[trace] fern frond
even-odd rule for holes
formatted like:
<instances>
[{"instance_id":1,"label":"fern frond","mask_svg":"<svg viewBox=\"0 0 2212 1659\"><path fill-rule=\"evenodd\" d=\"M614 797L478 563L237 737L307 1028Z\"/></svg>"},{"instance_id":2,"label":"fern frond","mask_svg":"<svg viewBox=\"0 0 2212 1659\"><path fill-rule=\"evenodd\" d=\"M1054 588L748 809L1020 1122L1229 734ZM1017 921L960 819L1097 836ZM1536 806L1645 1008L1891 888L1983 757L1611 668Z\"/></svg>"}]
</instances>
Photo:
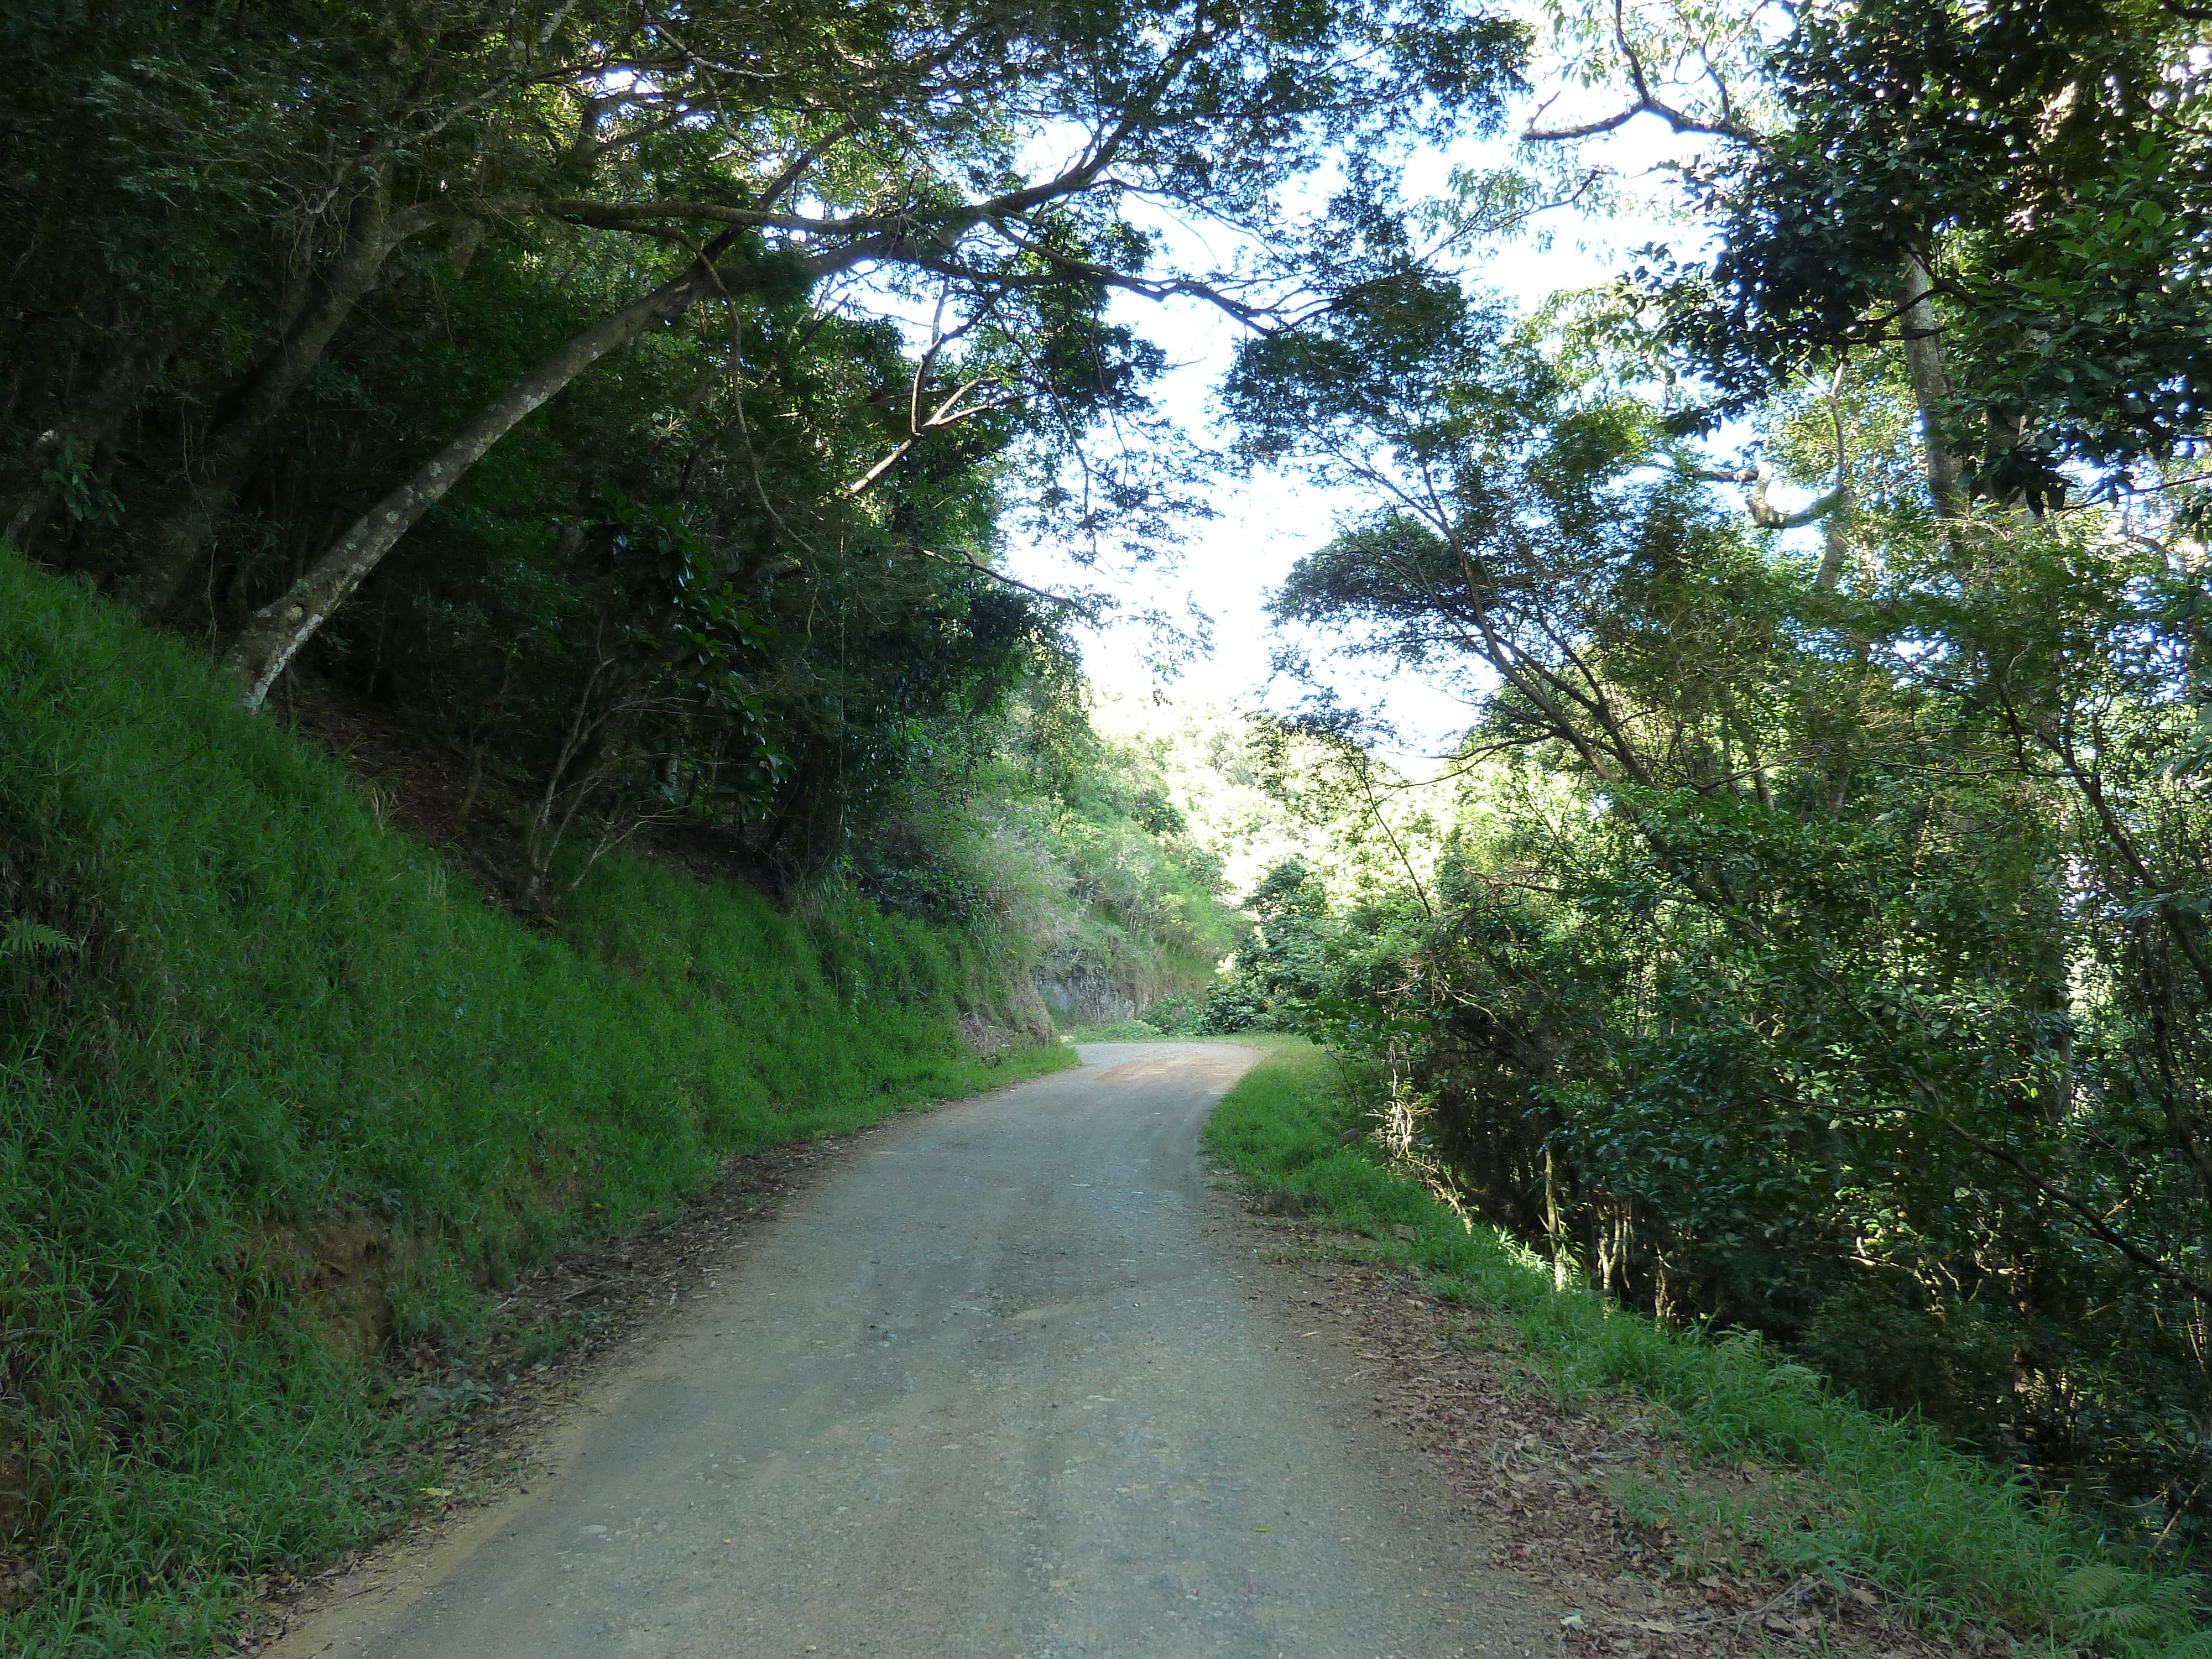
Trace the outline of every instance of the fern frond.
<instances>
[{"instance_id":1,"label":"fern frond","mask_svg":"<svg viewBox=\"0 0 2212 1659\"><path fill-rule=\"evenodd\" d=\"M43 954L74 954L77 948L77 942L57 929L20 915L8 919L0 927L0 956L25 957Z\"/></svg>"}]
</instances>

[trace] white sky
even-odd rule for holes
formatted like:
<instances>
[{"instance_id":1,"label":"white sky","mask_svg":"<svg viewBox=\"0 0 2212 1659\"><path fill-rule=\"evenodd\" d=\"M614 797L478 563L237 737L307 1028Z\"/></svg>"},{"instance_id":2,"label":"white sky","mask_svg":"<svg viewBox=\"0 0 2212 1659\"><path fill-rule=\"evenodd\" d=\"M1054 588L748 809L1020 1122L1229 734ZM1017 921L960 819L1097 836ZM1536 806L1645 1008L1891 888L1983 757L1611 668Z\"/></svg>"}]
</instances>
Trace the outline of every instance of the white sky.
<instances>
[{"instance_id":1,"label":"white sky","mask_svg":"<svg viewBox=\"0 0 2212 1659\"><path fill-rule=\"evenodd\" d=\"M1281 642L1304 646L1322 666L1327 641L1279 635L1266 612L1267 599L1300 557L1328 540L1339 518L1360 509L1357 497L1322 494L1287 476L1261 473L1246 481L1223 479L1211 493L1218 517L1190 526L1180 568L1121 574L1103 569L1077 570L1043 547L1019 544L1010 550L1010 573L1043 587L1109 587L1131 612L1154 608L1179 615L1192 600L1213 621L1214 649L1163 689L1154 678L1144 632L1133 623L1112 623L1084 637L1085 665L1094 684L1110 692L1244 708L1286 708L1298 699L1298 688L1270 677L1270 654ZM1680 229L1643 216L1610 220L1569 209L1540 226L1547 246L1524 239L1500 250L1476 276L1488 286L1530 307L1558 290L1603 285L1627 265L1626 250ZM1158 389L1162 407L1179 422L1204 434L1218 424L1211 393L1230 364L1237 327L1216 309L1194 301L1160 305L1122 295L1114 313L1161 345L1175 366ZM1443 752L1474 719L1467 706L1405 672L1382 678L1340 661L1326 674L1345 702L1378 711L1402 734L1395 760L1415 775L1427 769L1421 757ZM1604 161L1621 173L1643 173L1673 148L1666 134L1642 120L1583 158ZM1418 157L1407 192L1441 182L1450 161L1498 166L1510 161L1511 143L1499 140L1453 155Z\"/></svg>"}]
</instances>

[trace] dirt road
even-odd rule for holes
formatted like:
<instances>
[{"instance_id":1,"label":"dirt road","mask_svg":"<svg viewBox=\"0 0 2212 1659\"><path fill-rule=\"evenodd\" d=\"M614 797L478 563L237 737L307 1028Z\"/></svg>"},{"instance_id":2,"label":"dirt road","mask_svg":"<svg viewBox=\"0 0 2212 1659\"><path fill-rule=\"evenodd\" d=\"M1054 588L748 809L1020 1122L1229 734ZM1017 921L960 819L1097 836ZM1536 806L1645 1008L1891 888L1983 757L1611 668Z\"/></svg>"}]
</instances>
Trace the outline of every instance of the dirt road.
<instances>
[{"instance_id":1,"label":"dirt road","mask_svg":"<svg viewBox=\"0 0 2212 1659\"><path fill-rule=\"evenodd\" d=\"M295 1633L282 1651L406 1659L742 1659L807 1653L909 1659L1449 1659L1529 1650L1453 1538L1449 1495L1416 1468L1355 1440L1352 1419L1300 1358L1297 1333L1257 1291L1252 1236L1206 1185L1195 1143L1210 1106L1255 1056L1223 1043L1089 1047L1085 1066L953 1106L879 1132L736 1256L688 1318L595 1405L552 1479L485 1518L411 1601L365 1625L359 1616Z\"/></svg>"}]
</instances>

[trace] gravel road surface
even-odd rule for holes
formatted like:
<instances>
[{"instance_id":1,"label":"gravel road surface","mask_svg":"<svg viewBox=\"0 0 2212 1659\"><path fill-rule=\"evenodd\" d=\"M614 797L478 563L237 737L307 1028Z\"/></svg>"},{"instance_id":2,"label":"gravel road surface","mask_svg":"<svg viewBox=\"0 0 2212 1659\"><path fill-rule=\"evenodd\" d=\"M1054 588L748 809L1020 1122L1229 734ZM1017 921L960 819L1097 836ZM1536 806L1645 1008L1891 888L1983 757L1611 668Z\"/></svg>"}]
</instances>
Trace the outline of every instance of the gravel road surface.
<instances>
[{"instance_id":1,"label":"gravel road surface","mask_svg":"<svg viewBox=\"0 0 2212 1659\"><path fill-rule=\"evenodd\" d=\"M602 1398L571 1439L557 1474L491 1515L390 1613L289 1638L283 1650L398 1659L745 1659L803 1654L892 1659L1444 1659L1528 1652L1527 1624L1483 1597L1484 1572L1455 1540L1449 1492L1404 1460L1358 1439L1352 1409L1300 1358L1299 1334L1259 1291L1252 1231L1207 1184L1196 1140L1207 1111L1256 1055L1226 1043L1087 1046L1084 1066L912 1118L873 1134L737 1254L690 1314Z\"/></svg>"}]
</instances>

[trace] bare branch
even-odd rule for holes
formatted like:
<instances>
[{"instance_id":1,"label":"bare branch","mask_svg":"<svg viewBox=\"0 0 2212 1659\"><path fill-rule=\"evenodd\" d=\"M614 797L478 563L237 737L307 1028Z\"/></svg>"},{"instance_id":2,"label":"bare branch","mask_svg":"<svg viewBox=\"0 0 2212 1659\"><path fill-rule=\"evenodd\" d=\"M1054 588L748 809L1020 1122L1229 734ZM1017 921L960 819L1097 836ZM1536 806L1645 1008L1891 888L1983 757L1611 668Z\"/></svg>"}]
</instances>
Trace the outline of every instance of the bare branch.
<instances>
[{"instance_id":1,"label":"bare branch","mask_svg":"<svg viewBox=\"0 0 2212 1659\"><path fill-rule=\"evenodd\" d=\"M1753 467L1717 468L1679 460L1675 469L1680 475L1707 482L1748 484L1747 513L1753 524L1771 530L1796 528L1825 520L1844 505L1845 489L1842 484L1802 508L1787 512L1771 504L1767 492L1775 477L1771 465L1762 462Z\"/></svg>"},{"instance_id":2,"label":"bare branch","mask_svg":"<svg viewBox=\"0 0 2212 1659\"><path fill-rule=\"evenodd\" d=\"M1012 398L1003 397L963 407L956 406L982 383L973 380L957 388L927 416L914 425L908 435L859 478L844 488L848 498L861 495L889 472L901 460L930 436L964 422L981 414L1006 406Z\"/></svg>"},{"instance_id":3,"label":"bare branch","mask_svg":"<svg viewBox=\"0 0 2212 1659\"><path fill-rule=\"evenodd\" d=\"M819 140L799 151L753 199L756 210L768 210L833 147L856 130L848 121L836 127Z\"/></svg>"},{"instance_id":4,"label":"bare branch","mask_svg":"<svg viewBox=\"0 0 2212 1659\"><path fill-rule=\"evenodd\" d=\"M1981 1152L2014 1170L2051 1200L2073 1213L2079 1223L2109 1247L2204 1304L2212 1306L2212 1284L2172 1267L2111 1226L2095 1206L2042 1176L2012 1151L1979 1139L1948 1115L1939 1111L1934 1115L1951 1133Z\"/></svg>"},{"instance_id":5,"label":"bare branch","mask_svg":"<svg viewBox=\"0 0 2212 1659\"><path fill-rule=\"evenodd\" d=\"M964 568L1008 586L1013 587L1059 605L1079 611L1088 608L1081 599L1058 593L1036 586L1006 574L965 554L948 554L915 545L911 550L929 559Z\"/></svg>"},{"instance_id":6,"label":"bare branch","mask_svg":"<svg viewBox=\"0 0 2212 1659\"><path fill-rule=\"evenodd\" d=\"M1699 118L1665 102L1654 93L1641 57L1629 38L1626 24L1625 0L1614 0L1614 41L1629 71L1635 100L1613 115L1575 125L1547 129L1531 125L1520 135L1523 142L1565 142L1600 136L1620 129L1640 114L1650 114L1660 119L1678 134L1719 137L1754 148L1764 147L1763 137L1735 119L1728 112L1732 107L1725 84L1712 77L1721 88L1723 113L1715 118Z\"/></svg>"}]
</instances>

